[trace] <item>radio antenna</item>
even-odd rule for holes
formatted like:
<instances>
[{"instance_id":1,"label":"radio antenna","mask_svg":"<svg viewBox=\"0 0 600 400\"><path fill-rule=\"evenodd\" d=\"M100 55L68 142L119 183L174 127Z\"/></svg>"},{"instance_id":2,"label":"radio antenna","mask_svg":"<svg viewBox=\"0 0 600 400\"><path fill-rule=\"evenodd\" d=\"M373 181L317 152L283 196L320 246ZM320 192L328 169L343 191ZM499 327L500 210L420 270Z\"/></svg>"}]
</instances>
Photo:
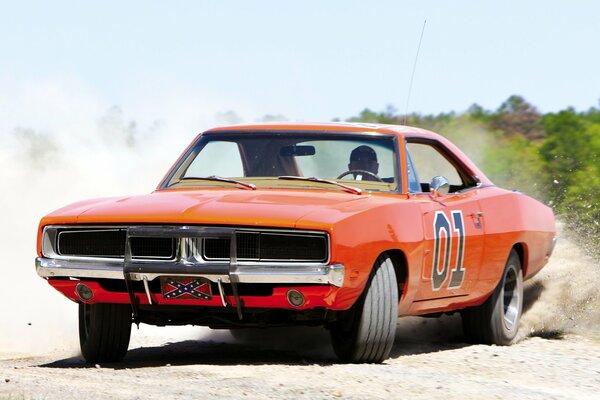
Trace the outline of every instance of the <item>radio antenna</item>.
<instances>
[{"instance_id":1,"label":"radio antenna","mask_svg":"<svg viewBox=\"0 0 600 400\"><path fill-rule=\"evenodd\" d=\"M414 62L413 68L409 85L408 95L407 97L405 113L404 118L404 125L406 125L407 124L409 105L412 89L413 82L416 68L419 54L424 33L426 24L426 20L425 18L423 25L418 45L417 51Z\"/></svg>"}]
</instances>

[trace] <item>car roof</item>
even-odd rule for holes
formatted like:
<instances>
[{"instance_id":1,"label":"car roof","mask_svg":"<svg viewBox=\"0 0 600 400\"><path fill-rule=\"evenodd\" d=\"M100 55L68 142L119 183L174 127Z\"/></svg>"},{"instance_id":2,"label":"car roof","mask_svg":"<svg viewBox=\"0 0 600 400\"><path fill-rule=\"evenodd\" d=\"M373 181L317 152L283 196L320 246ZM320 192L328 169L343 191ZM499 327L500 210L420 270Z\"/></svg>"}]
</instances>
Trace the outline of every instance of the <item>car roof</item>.
<instances>
[{"instance_id":1,"label":"car roof","mask_svg":"<svg viewBox=\"0 0 600 400\"><path fill-rule=\"evenodd\" d=\"M368 123L335 122L303 123L273 122L275 123L265 123L245 124L221 126L209 129L204 133L213 132L227 132L278 131L282 132L305 131L321 131L344 132L355 132L360 133L371 132L404 136L418 136L436 138L441 136L434 133L423 129L409 126Z\"/></svg>"}]
</instances>

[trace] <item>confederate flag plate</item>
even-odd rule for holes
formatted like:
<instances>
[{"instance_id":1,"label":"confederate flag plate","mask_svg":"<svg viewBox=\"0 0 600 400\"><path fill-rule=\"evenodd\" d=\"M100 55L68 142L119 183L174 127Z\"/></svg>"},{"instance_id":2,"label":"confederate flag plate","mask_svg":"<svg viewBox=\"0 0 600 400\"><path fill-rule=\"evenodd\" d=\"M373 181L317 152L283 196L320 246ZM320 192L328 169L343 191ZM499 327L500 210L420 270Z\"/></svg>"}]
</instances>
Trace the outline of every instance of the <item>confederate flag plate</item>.
<instances>
[{"instance_id":1,"label":"confederate flag plate","mask_svg":"<svg viewBox=\"0 0 600 400\"><path fill-rule=\"evenodd\" d=\"M202 278L170 277L161 277L161 288L164 299L208 300L212 299L211 283L208 279Z\"/></svg>"}]
</instances>

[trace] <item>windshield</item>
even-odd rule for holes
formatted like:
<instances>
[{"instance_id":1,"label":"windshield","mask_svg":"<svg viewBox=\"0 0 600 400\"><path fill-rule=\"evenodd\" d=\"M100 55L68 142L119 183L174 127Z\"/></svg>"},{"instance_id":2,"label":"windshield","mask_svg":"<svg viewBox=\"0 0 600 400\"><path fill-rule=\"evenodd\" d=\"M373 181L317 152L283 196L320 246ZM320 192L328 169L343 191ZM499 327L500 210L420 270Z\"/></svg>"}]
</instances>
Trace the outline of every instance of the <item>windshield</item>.
<instances>
[{"instance_id":1,"label":"windshield","mask_svg":"<svg viewBox=\"0 0 600 400\"><path fill-rule=\"evenodd\" d=\"M334 134L312 133L244 133L240 134L224 133L207 133L202 136L175 167L163 187L185 187L232 186L219 178L225 178L260 187L302 187L336 189L334 184L322 180L334 181L363 190L376 191L395 191L398 185L397 172L397 160L394 137L390 135ZM321 179L286 179L286 177L304 177Z\"/></svg>"}]
</instances>

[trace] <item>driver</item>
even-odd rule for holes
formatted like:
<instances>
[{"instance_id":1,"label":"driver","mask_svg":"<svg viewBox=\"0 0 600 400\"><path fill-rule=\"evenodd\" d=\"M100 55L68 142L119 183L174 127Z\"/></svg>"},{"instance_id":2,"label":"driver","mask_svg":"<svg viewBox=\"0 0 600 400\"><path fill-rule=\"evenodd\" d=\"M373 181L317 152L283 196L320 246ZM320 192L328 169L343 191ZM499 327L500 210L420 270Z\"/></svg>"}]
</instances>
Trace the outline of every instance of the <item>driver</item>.
<instances>
[{"instance_id":1,"label":"driver","mask_svg":"<svg viewBox=\"0 0 600 400\"><path fill-rule=\"evenodd\" d=\"M370 146L362 145L355 148L351 153L350 158L350 162L348 165L348 169L353 172L354 178L357 180L361 180L376 181L377 179L369 173L377 175L379 166L376 153ZM366 171L368 173L359 173L362 171Z\"/></svg>"}]
</instances>

